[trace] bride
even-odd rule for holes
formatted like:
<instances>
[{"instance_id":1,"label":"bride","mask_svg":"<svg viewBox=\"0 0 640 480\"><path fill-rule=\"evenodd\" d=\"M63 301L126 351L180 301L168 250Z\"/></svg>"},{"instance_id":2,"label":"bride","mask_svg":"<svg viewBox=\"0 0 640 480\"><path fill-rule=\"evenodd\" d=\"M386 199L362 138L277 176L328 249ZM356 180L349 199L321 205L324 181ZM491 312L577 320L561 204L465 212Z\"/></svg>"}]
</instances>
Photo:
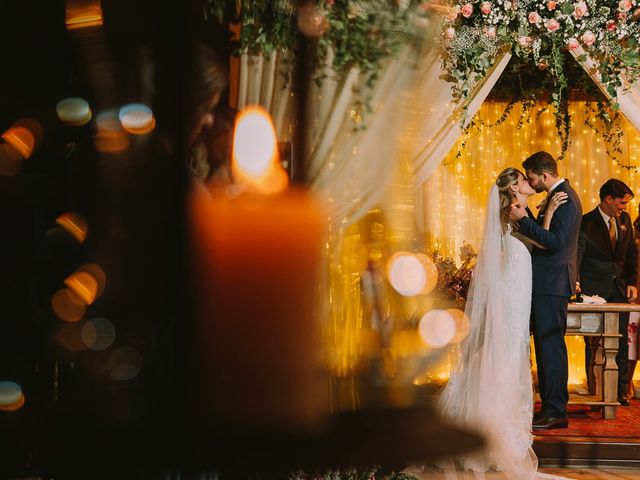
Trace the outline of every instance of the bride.
<instances>
[{"instance_id":1,"label":"bride","mask_svg":"<svg viewBox=\"0 0 640 480\"><path fill-rule=\"evenodd\" d=\"M514 168L507 168L500 173L490 192L482 244L467 301L465 312L470 321L470 332L461 347L461 356L437 402L442 413L452 421L480 432L485 436L487 443L485 450L452 459L441 465L447 479L456 473L472 473L482 479L485 472L498 471L509 480L532 478L543 475L537 473L537 459L532 449L531 425L533 412L533 393L530 367L529 330L532 284L532 269L529 248L532 241L519 235L509 220L508 214L512 204L518 203L526 205L527 198L535 193L522 172ZM566 194L558 193L551 198L543 227L548 230L553 214L558 206L566 202Z\"/></svg>"}]
</instances>

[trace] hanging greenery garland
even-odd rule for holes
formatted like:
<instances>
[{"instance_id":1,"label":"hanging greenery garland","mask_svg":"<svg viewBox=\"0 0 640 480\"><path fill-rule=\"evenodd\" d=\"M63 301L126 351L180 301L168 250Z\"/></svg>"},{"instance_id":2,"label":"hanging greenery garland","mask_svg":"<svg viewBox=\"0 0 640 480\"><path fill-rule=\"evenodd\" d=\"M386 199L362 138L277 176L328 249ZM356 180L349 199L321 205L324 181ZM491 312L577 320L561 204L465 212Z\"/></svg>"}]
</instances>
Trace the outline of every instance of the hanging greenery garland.
<instances>
[{"instance_id":1,"label":"hanging greenery garland","mask_svg":"<svg viewBox=\"0 0 640 480\"><path fill-rule=\"evenodd\" d=\"M316 72L325 66L331 56L331 65L336 75L342 75L356 66L366 77L368 86L372 86L387 59L394 57L403 45L415 38L422 38L428 29L427 13L429 2L421 0L322 0L315 2L315 7L306 12L299 18L291 0L203 0L204 16L225 24L240 24L240 36L235 48L235 54L249 53L254 54L261 53L268 57L274 52L297 52L298 22L314 30L318 38L315 59ZM323 78L318 74L316 81L321 82Z\"/></svg>"},{"instance_id":2,"label":"hanging greenery garland","mask_svg":"<svg viewBox=\"0 0 640 480\"><path fill-rule=\"evenodd\" d=\"M604 137L609 152L613 154L620 151L620 136L616 127L618 116L615 101L618 89L627 87L640 77L640 8L635 0L608 1L584 0L577 1L563 0L456 0L448 3L442 30L442 49L444 66L458 98L467 98L476 82L485 77L500 49L508 45L514 54L511 67L505 71L506 83L519 90L517 97L525 101L547 99L547 91L551 92L549 100L554 110L556 129L562 144L561 158L568 148L571 123L568 104L570 88L584 88L585 75L574 76L569 74L575 61L567 58L567 51L585 51L577 59L583 62L588 56L597 62L603 88L614 101L613 107L599 98L596 115L599 124L590 121L589 125ZM523 83L523 78L536 78L531 72L542 74L543 79Z\"/></svg>"}]
</instances>

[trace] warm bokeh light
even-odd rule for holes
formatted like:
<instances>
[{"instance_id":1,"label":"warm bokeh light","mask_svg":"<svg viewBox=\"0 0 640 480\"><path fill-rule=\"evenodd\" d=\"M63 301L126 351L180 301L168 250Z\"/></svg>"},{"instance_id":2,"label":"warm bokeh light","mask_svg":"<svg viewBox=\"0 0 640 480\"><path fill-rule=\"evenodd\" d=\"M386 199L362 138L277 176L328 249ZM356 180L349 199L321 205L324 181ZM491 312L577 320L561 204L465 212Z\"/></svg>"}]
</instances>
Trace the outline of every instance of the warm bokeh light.
<instances>
[{"instance_id":1,"label":"warm bokeh light","mask_svg":"<svg viewBox=\"0 0 640 480\"><path fill-rule=\"evenodd\" d=\"M108 363L108 367L112 377L117 380L126 381L135 378L139 373L142 367L142 357L136 349L129 347L120 347L113 351L109 357Z\"/></svg>"},{"instance_id":2,"label":"warm bokeh light","mask_svg":"<svg viewBox=\"0 0 640 480\"><path fill-rule=\"evenodd\" d=\"M321 37L327 30L329 26L329 23L324 12L313 5L303 5L298 8L298 30L306 36L313 38Z\"/></svg>"},{"instance_id":3,"label":"warm bokeh light","mask_svg":"<svg viewBox=\"0 0 640 480\"><path fill-rule=\"evenodd\" d=\"M86 264L76 269L76 273L85 272L92 276L95 281L96 281L97 287L94 301L101 297L106 285L106 276L102 268L96 264L92 263L90 264Z\"/></svg>"},{"instance_id":4,"label":"warm bokeh light","mask_svg":"<svg viewBox=\"0 0 640 480\"><path fill-rule=\"evenodd\" d=\"M115 326L110 321L105 318L94 318L85 323L82 328L81 337L86 347L92 350L97 351L105 350L112 345L115 340L116 334Z\"/></svg>"},{"instance_id":5,"label":"warm bokeh light","mask_svg":"<svg viewBox=\"0 0 640 480\"><path fill-rule=\"evenodd\" d=\"M122 107L119 112L119 119L124 130L130 133L139 135L151 132L155 127L155 119L152 111L148 106L141 104L129 104Z\"/></svg>"},{"instance_id":6,"label":"warm bokeh light","mask_svg":"<svg viewBox=\"0 0 640 480\"><path fill-rule=\"evenodd\" d=\"M433 291L437 285L438 281L438 270L432 258L428 256L423 254L418 253L414 254L416 259L418 259L422 265L425 271L426 279L424 287L420 293L423 295L425 295Z\"/></svg>"},{"instance_id":7,"label":"warm bokeh light","mask_svg":"<svg viewBox=\"0 0 640 480\"><path fill-rule=\"evenodd\" d=\"M86 272L76 272L65 279L64 284L74 293L87 305L92 304L95 300L98 287L98 284L95 278L90 274Z\"/></svg>"},{"instance_id":8,"label":"warm bokeh light","mask_svg":"<svg viewBox=\"0 0 640 480\"><path fill-rule=\"evenodd\" d=\"M39 122L32 118L23 118L13 124L13 127L21 127L26 129L34 136L35 142L34 151L38 149L42 143L43 137L43 129Z\"/></svg>"},{"instance_id":9,"label":"warm bokeh light","mask_svg":"<svg viewBox=\"0 0 640 480\"><path fill-rule=\"evenodd\" d=\"M28 159L32 154L36 144L36 140L34 134L26 128L22 126L13 126L1 135L6 144L10 146L24 159Z\"/></svg>"},{"instance_id":10,"label":"warm bokeh light","mask_svg":"<svg viewBox=\"0 0 640 480\"><path fill-rule=\"evenodd\" d=\"M393 288L402 295L407 296L414 296L420 294L426 285L427 278L425 270L419 259L414 255L408 252L398 252L389 259L387 269L388 278Z\"/></svg>"},{"instance_id":11,"label":"warm bokeh light","mask_svg":"<svg viewBox=\"0 0 640 480\"><path fill-rule=\"evenodd\" d=\"M272 121L268 113L260 107L252 106L242 111L238 117L235 128L233 144L233 168L234 174L239 182L251 185L265 193L276 193L286 187L288 182L286 174L279 162L276 137Z\"/></svg>"},{"instance_id":12,"label":"warm bokeh light","mask_svg":"<svg viewBox=\"0 0 640 480\"><path fill-rule=\"evenodd\" d=\"M57 331L56 338L58 343L71 352L80 352L88 349L83 340L82 335L84 325L83 322L77 322L75 323L69 323L65 324Z\"/></svg>"},{"instance_id":13,"label":"warm bokeh light","mask_svg":"<svg viewBox=\"0 0 640 480\"><path fill-rule=\"evenodd\" d=\"M85 219L79 214L72 212L68 212L61 215L56 219L56 223L74 237L79 243L83 243L86 238L88 231L88 225Z\"/></svg>"},{"instance_id":14,"label":"warm bokeh light","mask_svg":"<svg viewBox=\"0 0 640 480\"><path fill-rule=\"evenodd\" d=\"M97 132L95 140L95 146L98 151L105 153L117 153L128 149L130 144L128 135L124 130L119 119L119 112L114 109L109 109L99 113L96 118L96 126Z\"/></svg>"},{"instance_id":15,"label":"warm bokeh light","mask_svg":"<svg viewBox=\"0 0 640 480\"><path fill-rule=\"evenodd\" d=\"M56 105L56 110L58 117L62 123L73 126L81 126L86 124L92 119L92 113L89 105L87 101L78 97L70 97L59 101Z\"/></svg>"},{"instance_id":16,"label":"warm bokeh light","mask_svg":"<svg viewBox=\"0 0 640 480\"><path fill-rule=\"evenodd\" d=\"M18 174L22 168L24 160L18 151L10 145L6 143L0 143L0 175L7 176L14 176Z\"/></svg>"},{"instance_id":17,"label":"warm bokeh light","mask_svg":"<svg viewBox=\"0 0 640 480\"><path fill-rule=\"evenodd\" d=\"M452 341L456 334L456 320L448 311L435 309L425 314L420 320L418 329L421 337L427 345L437 348L445 346Z\"/></svg>"},{"instance_id":18,"label":"warm bokeh light","mask_svg":"<svg viewBox=\"0 0 640 480\"><path fill-rule=\"evenodd\" d=\"M99 0L92 0L88 2L85 0L66 0L65 5L65 22L67 30L72 30L97 26L103 25L103 16L101 6Z\"/></svg>"},{"instance_id":19,"label":"warm bokeh light","mask_svg":"<svg viewBox=\"0 0 640 480\"><path fill-rule=\"evenodd\" d=\"M0 381L0 410L5 411L14 411L19 409L24 405L25 399L20 385L11 381Z\"/></svg>"},{"instance_id":20,"label":"warm bokeh light","mask_svg":"<svg viewBox=\"0 0 640 480\"><path fill-rule=\"evenodd\" d=\"M51 304L54 312L60 319L69 322L76 322L81 319L82 319L86 311L86 306L82 299L71 290L67 288L58 290L53 296Z\"/></svg>"},{"instance_id":21,"label":"warm bokeh light","mask_svg":"<svg viewBox=\"0 0 640 480\"><path fill-rule=\"evenodd\" d=\"M470 327L470 320L468 316L461 310L457 309L448 309L444 311L455 320L455 336L451 339L451 343L458 343L462 341L468 335Z\"/></svg>"}]
</instances>

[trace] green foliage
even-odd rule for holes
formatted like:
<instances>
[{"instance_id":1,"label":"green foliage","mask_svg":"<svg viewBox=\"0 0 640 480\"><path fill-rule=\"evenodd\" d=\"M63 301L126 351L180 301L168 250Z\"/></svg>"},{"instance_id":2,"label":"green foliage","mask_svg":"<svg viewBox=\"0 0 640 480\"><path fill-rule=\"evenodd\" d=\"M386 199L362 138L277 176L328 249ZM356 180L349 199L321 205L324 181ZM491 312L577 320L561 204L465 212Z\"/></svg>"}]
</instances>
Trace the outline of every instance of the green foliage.
<instances>
[{"instance_id":1,"label":"green foliage","mask_svg":"<svg viewBox=\"0 0 640 480\"><path fill-rule=\"evenodd\" d=\"M372 467L365 467L338 469L319 471L304 471L300 470L290 474L288 480L376 480L376 478L379 480L417 480L415 476L402 472L398 473L394 472L383 473L377 465Z\"/></svg>"},{"instance_id":2,"label":"green foliage","mask_svg":"<svg viewBox=\"0 0 640 480\"><path fill-rule=\"evenodd\" d=\"M568 105L570 92L575 89L589 92L585 95L596 101L599 122L587 123L604 137L609 153L619 152L620 138L616 125L619 117L606 112L616 108L617 91L640 78L640 52L638 48L640 36L640 9L636 1L596 0L454 0L449 3L450 11L442 31L442 51L444 65L454 83L454 91L462 99L469 96L476 80L485 76L491 67L499 49L510 48L514 57L496 89L504 88L507 94L502 99L528 101L532 99L549 101L554 109L556 133L561 140L561 158L569 147L571 123ZM567 58L567 51L580 52L582 48L586 52L577 58L584 63L588 56L597 62L604 89L613 100L613 106L608 106L599 92L593 92L592 82L582 71L575 76L575 60Z\"/></svg>"}]
</instances>

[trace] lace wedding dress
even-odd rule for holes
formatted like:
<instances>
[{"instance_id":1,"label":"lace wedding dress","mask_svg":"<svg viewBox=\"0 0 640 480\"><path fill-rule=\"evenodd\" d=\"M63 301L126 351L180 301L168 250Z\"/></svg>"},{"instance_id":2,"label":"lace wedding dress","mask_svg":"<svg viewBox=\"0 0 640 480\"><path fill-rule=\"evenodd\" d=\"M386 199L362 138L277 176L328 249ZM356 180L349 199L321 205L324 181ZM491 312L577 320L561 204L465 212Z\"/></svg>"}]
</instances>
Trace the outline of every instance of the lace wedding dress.
<instances>
[{"instance_id":1,"label":"lace wedding dress","mask_svg":"<svg viewBox=\"0 0 640 480\"><path fill-rule=\"evenodd\" d=\"M533 412L533 394L530 364L529 334L532 282L532 270L530 253L525 245L511 234L510 226L505 233L501 225L498 191L495 185L491 191L481 250L470 288L465 311L470 320L470 332L461 346L460 360L453 370L449 381L438 398L437 404L442 414L452 422L481 433L487 439L485 449L441 462L437 468L413 468L406 471L423 479L468 477L482 479L486 476L510 480L522 480L538 478L555 478L537 472L537 459L532 449L531 425Z\"/></svg>"}]
</instances>

